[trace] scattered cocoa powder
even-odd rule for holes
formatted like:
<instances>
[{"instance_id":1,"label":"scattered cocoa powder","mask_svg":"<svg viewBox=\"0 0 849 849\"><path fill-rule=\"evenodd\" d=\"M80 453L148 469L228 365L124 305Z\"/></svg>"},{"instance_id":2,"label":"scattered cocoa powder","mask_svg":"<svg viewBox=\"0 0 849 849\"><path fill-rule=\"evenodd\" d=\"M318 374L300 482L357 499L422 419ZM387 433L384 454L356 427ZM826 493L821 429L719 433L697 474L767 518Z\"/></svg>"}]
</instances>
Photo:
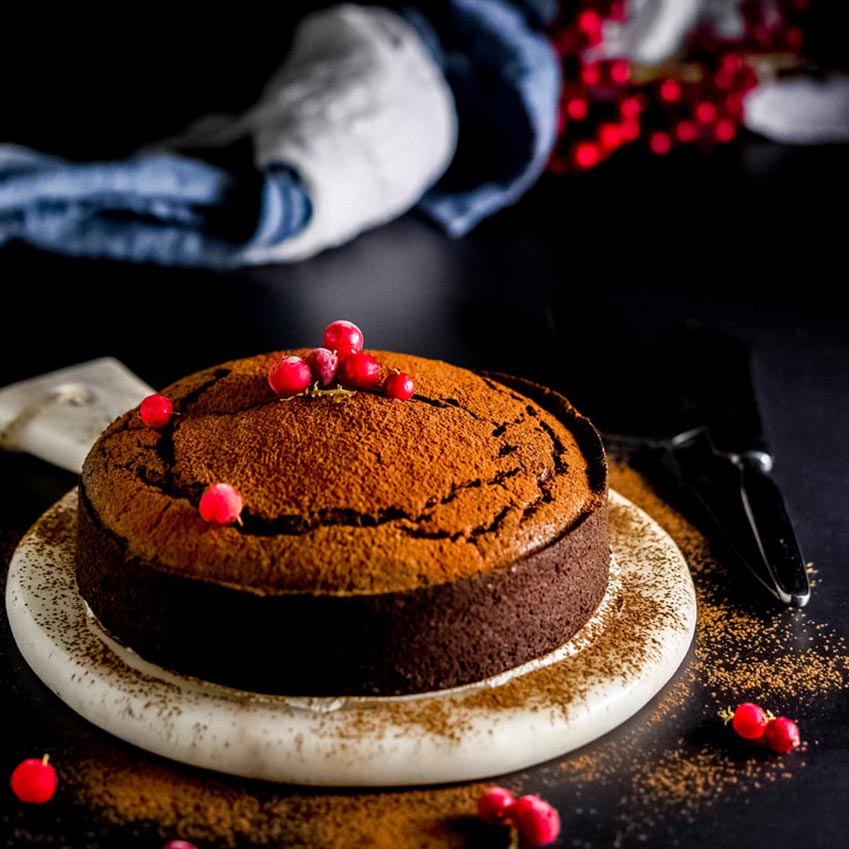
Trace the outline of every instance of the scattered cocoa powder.
<instances>
[{"instance_id":1,"label":"scattered cocoa powder","mask_svg":"<svg viewBox=\"0 0 849 849\"><path fill-rule=\"evenodd\" d=\"M664 822L690 820L729 795L756 794L778 781L791 779L807 765L806 753L820 741L805 737L805 717L795 717L802 725L803 743L798 751L776 758L749 744L741 745L718 718L720 709L745 701L756 701L778 714L790 704L817 712L830 695L844 692L849 674L849 654L844 638L825 623L815 622L807 610L773 609L758 604L741 604L733 574L714 553L707 539L667 503L632 469L614 465L611 486L648 513L672 536L686 557L694 578L698 602L697 633L690 661L645 712L623 729L615 744L596 747L562 761L559 771L580 790L579 797L592 795L592 789L616 780L620 796L611 846L646 841ZM647 752L643 737L653 732L669 743ZM681 725L686 707L689 724ZM693 726L693 711L702 718Z\"/></svg>"},{"instance_id":2,"label":"scattered cocoa powder","mask_svg":"<svg viewBox=\"0 0 849 849\"><path fill-rule=\"evenodd\" d=\"M729 796L756 796L777 782L790 781L806 768L808 752L821 744L809 732L804 715L792 717L800 722L804 742L800 750L778 758L734 739L718 718L720 709L750 699L780 713L790 703L799 711L822 709L823 701L846 688L849 657L844 638L806 611L742 604L732 577L705 537L668 504L631 468L612 466L612 487L645 511L676 541L691 568L698 601L697 635L691 651L675 678L637 716L604 738L560 759L499 781L517 792L569 794L570 805L559 810L565 827L561 845L575 847L606 845L617 847L645 843L672 823L691 821ZM96 821L154 829L164 840L180 836L205 849L262 846L392 849L453 849L505 845L503 832L485 827L473 814L481 782L435 788L378 791L325 791L238 781L159 760L105 739L93 750L64 753L64 791ZM480 699L522 698L523 693L508 689L481 693ZM551 672L545 687L577 686L580 675L567 682ZM631 634L619 642L641 650L637 617ZM438 727L443 717L423 713L419 721ZM627 653L610 654L627 664Z\"/></svg>"},{"instance_id":3,"label":"scattered cocoa powder","mask_svg":"<svg viewBox=\"0 0 849 849\"><path fill-rule=\"evenodd\" d=\"M82 758L69 773L70 788L78 803L105 820L114 824L149 823L161 833L163 841L177 837L205 846L243 847L274 846L332 849L419 847L426 849L462 849L485 839L498 840L501 829L487 828L474 816L476 801L484 785L468 784L456 787L367 793L292 790L257 784L243 786L215 776L202 774L128 751L106 758Z\"/></svg>"}]
</instances>

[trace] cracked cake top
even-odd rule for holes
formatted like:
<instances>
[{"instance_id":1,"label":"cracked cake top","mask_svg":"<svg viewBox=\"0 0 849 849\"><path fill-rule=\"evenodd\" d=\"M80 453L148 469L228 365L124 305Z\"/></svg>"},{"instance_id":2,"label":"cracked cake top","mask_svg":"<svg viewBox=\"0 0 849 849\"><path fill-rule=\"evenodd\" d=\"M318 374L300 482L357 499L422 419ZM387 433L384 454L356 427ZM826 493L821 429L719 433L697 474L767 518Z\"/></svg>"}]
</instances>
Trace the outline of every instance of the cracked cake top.
<instances>
[{"instance_id":1,"label":"cracked cake top","mask_svg":"<svg viewBox=\"0 0 849 849\"><path fill-rule=\"evenodd\" d=\"M136 408L107 428L90 454L82 475L81 496L89 500L111 533L125 541L128 555L150 560L158 569L266 594L304 592L347 594L383 593L439 584L489 570L506 569L517 559L554 541L581 521L605 496L606 480L599 475L601 448L590 424L553 392L549 404L531 400L500 380L437 361L388 352L373 352L387 370L397 369L415 377L415 396L403 402L363 390L350 397L277 397L268 384L268 366L279 352L226 363L188 376L165 389L176 415L158 431L143 425ZM198 513L198 502L206 486L226 480L240 491L245 504L238 524L211 527Z\"/></svg>"}]
</instances>

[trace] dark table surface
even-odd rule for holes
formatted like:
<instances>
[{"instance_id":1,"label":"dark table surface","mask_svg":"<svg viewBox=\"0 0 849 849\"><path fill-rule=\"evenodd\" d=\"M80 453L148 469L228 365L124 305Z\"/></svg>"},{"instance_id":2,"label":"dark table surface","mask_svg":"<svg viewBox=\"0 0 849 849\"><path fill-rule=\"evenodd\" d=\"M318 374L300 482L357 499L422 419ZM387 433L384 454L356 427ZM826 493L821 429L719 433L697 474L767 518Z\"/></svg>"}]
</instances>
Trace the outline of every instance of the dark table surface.
<instances>
[{"instance_id":1,"label":"dark table surface","mask_svg":"<svg viewBox=\"0 0 849 849\"><path fill-rule=\"evenodd\" d=\"M757 395L775 466L805 556L817 571L812 600L802 615L782 610L743 585L727 604L728 618L744 612L776 634L791 658L781 710L799 721L806 747L775 763L761 754L735 749L710 722L717 705L738 695L691 685L660 738L645 721L647 708L622 728L580 752L512 778L556 803L565 821L561 846L664 846L819 847L838 845L849 831L849 705L843 640L849 628L849 525L846 520L849 453L849 311L846 305L846 199L849 195L849 154L845 147L791 148L748 137L711 155L686 151L663 159L625 152L591 172L563 179L546 178L518 203L458 241L447 238L414 213L303 263L218 273L67 259L15 245L0 252L3 327L0 386L101 355L114 356L156 388L195 368L258 351L312 344L327 322L344 316L364 327L369 347L404 350L473 367L513 372L555 385L605 427L668 390L675 363L644 358L644 345L669 330L698 327L731 335L752 345ZM64 751L90 739L102 750L112 744L80 720L36 679L20 656L3 617L0 638L0 697L7 726L0 743L0 770L8 773L19 759L49 749L59 765ZM156 847L164 842L156 823L126 826L102 821L60 793L51 805L33 811L0 791L0 824L8 846ZM664 804L622 788L626 768L614 779L575 784L580 757L602 758L628 740L632 771L672 751L690 753L696 772L709 751L733 763L718 786L694 779L687 804ZM73 475L29 456L0 453L0 540L4 570L20 535L75 482ZM727 645L740 695L755 692L759 640ZM829 668L809 687L794 686L805 667ZM678 683L705 673L691 657L678 673ZM786 658L770 656L777 675Z\"/></svg>"}]
</instances>

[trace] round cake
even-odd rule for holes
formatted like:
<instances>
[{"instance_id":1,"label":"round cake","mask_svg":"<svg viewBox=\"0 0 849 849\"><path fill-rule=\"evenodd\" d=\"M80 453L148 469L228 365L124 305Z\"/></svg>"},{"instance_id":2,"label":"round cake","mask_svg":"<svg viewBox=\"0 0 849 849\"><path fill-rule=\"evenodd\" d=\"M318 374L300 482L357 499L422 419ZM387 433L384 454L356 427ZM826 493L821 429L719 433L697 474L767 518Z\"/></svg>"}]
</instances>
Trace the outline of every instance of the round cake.
<instances>
[{"instance_id":1,"label":"round cake","mask_svg":"<svg viewBox=\"0 0 849 849\"><path fill-rule=\"evenodd\" d=\"M76 576L81 594L106 632L141 656L168 669L252 692L305 696L395 695L428 692L480 681L547 654L570 639L593 614L604 595L608 581L607 470L602 443L592 424L556 392L516 378L475 373L443 362L395 353L371 351L384 373L410 374L416 387L410 399L391 398L379 391L306 392L282 398L269 386L269 367L283 356L307 356L307 351L270 353L228 362L185 377L163 390L174 413L161 427L146 424L136 407L107 428L87 456L80 482ZM211 523L198 509L205 490L219 481L234 487L243 500L239 519L228 524Z\"/></svg>"}]
</instances>

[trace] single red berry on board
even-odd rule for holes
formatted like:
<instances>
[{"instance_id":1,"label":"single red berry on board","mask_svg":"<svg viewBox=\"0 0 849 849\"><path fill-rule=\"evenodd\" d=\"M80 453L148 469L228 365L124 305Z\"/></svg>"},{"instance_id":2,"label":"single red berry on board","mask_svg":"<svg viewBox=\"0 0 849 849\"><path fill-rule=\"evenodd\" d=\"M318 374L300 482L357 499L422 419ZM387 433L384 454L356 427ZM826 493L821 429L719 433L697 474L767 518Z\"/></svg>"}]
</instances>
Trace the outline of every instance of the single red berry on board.
<instances>
[{"instance_id":1,"label":"single red berry on board","mask_svg":"<svg viewBox=\"0 0 849 849\"><path fill-rule=\"evenodd\" d=\"M173 412L173 405L169 398L160 394L152 394L142 399L139 410L141 418L144 424L149 427L158 428L164 427L171 419Z\"/></svg>"},{"instance_id":2,"label":"single red berry on board","mask_svg":"<svg viewBox=\"0 0 849 849\"><path fill-rule=\"evenodd\" d=\"M56 771L48 761L48 755L41 758L30 758L23 761L13 770L11 777L11 788L19 800L23 802L41 804L50 800L55 793L58 783L58 779Z\"/></svg>"},{"instance_id":3,"label":"single red berry on board","mask_svg":"<svg viewBox=\"0 0 849 849\"><path fill-rule=\"evenodd\" d=\"M360 351L348 355L340 361L337 377L343 388L357 390L368 390L373 388L379 383L381 375L381 366L371 354Z\"/></svg>"},{"instance_id":4,"label":"single red berry on board","mask_svg":"<svg viewBox=\"0 0 849 849\"><path fill-rule=\"evenodd\" d=\"M525 795L516 800L511 810L510 815L524 843L537 846L549 844L556 840L560 832L560 818L556 809L537 795Z\"/></svg>"},{"instance_id":5,"label":"single red berry on board","mask_svg":"<svg viewBox=\"0 0 849 849\"><path fill-rule=\"evenodd\" d=\"M383 389L386 397L394 399L407 400L412 397L415 387L413 379L407 374L402 372L392 372L386 378Z\"/></svg>"},{"instance_id":6,"label":"single red berry on board","mask_svg":"<svg viewBox=\"0 0 849 849\"><path fill-rule=\"evenodd\" d=\"M210 486L201 497L199 505L200 515L208 522L218 525L228 525L239 520L243 507L243 499L239 492L231 485L227 483L217 483Z\"/></svg>"},{"instance_id":7,"label":"single red berry on board","mask_svg":"<svg viewBox=\"0 0 849 849\"><path fill-rule=\"evenodd\" d=\"M735 710L731 722L736 733L745 739L756 740L762 737L769 721L766 712L758 705L754 703L741 703Z\"/></svg>"},{"instance_id":8,"label":"single red berry on board","mask_svg":"<svg viewBox=\"0 0 849 849\"><path fill-rule=\"evenodd\" d=\"M308 353L305 359L310 368L313 379L318 382L320 386L328 386L333 382L336 376L338 365L338 357L336 353L326 348L319 347L314 349Z\"/></svg>"},{"instance_id":9,"label":"single red berry on board","mask_svg":"<svg viewBox=\"0 0 849 849\"><path fill-rule=\"evenodd\" d=\"M296 356L287 356L273 362L269 367L268 374L268 381L273 391L278 395L284 397L291 397L299 394L307 389L312 379L312 373L310 367L303 358Z\"/></svg>"},{"instance_id":10,"label":"single red berry on board","mask_svg":"<svg viewBox=\"0 0 849 849\"><path fill-rule=\"evenodd\" d=\"M801 741L798 727L796 723L785 717L779 717L769 721L764 732L764 742L769 748L778 753L784 754L798 747Z\"/></svg>"},{"instance_id":11,"label":"single red berry on board","mask_svg":"<svg viewBox=\"0 0 849 849\"><path fill-rule=\"evenodd\" d=\"M507 819L514 804L515 800L514 794L505 788L498 786L491 786L478 798L477 809L478 815L482 821L490 825L496 825L504 823Z\"/></svg>"},{"instance_id":12,"label":"single red berry on board","mask_svg":"<svg viewBox=\"0 0 849 849\"><path fill-rule=\"evenodd\" d=\"M336 352L341 360L353 353L361 352L364 341L363 334L359 327L350 321L336 320L326 327L323 336L323 347Z\"/></svg>"}]
</instances>

